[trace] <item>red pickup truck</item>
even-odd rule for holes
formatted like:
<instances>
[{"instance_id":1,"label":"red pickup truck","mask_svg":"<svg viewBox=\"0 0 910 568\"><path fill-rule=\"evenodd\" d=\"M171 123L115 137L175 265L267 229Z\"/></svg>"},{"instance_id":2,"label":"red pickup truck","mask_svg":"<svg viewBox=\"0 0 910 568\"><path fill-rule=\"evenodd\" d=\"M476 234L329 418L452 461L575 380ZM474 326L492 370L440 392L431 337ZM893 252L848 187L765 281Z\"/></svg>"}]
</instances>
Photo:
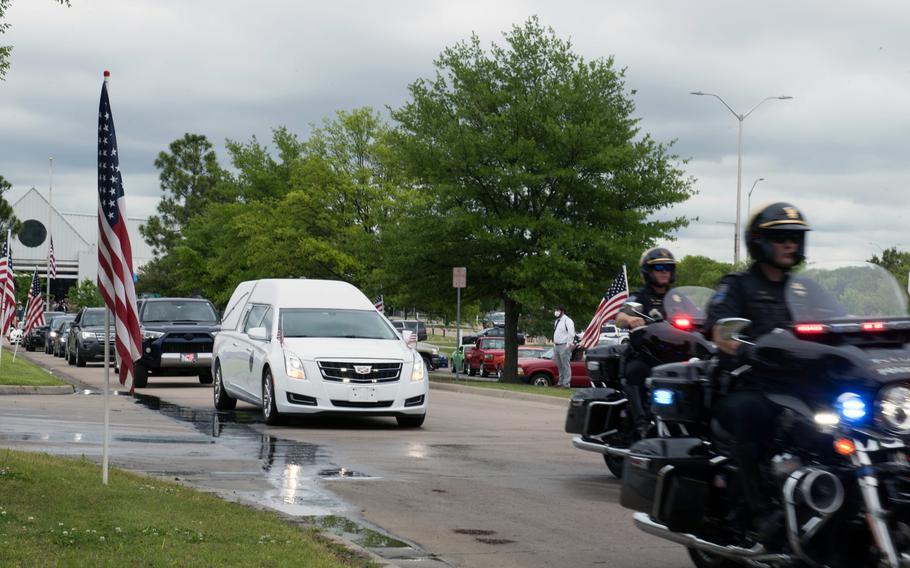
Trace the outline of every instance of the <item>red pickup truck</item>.
<instances>
[{"instance_id":1,"label":"red pickup truck","mask_svg":"<svg viewBox=\"0 0 910 568\"><path fill-rule=\"evenodd\" d=\"M501 337L481 337L477 341L473 349L465 355L465 360L469 375L474 376L479 374L484 377L496 371L495 360L504 356L504 347L505 339Z\"/></svg>"}]
</instances>

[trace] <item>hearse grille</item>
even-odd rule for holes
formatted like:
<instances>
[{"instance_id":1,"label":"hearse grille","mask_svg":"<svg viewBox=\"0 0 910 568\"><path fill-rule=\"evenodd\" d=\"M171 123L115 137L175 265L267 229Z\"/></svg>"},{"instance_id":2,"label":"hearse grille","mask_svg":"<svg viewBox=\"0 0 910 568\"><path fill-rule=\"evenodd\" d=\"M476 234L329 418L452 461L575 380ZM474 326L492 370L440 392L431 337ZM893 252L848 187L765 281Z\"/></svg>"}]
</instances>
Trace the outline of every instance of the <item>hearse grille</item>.
<instances>
[{"instance_id":1,"label":"hearse grille","mask_svg":"<svg viewBox=\"0 0 910 568\"><path fill-rule=\"evenodd\" d=\"M356 384L365 384L386 383L398 381L400 377L402 365L401 363L387 363L365 362L361 363L347 362L320 361L318 363L323 379L329 381Z\"/></svg>"},{"instance_id":2,"label":"hearse grille","mask_svg":"<svg viewBox=\"0 0 910 568\"><path fill-rule=\"evenodd\" d=\"M332 402L333 406L351 408L386 408L391 407L394 402L393 400L387 401L354 401L334 400L333 398Z\"/></svg>"}]
</instances>

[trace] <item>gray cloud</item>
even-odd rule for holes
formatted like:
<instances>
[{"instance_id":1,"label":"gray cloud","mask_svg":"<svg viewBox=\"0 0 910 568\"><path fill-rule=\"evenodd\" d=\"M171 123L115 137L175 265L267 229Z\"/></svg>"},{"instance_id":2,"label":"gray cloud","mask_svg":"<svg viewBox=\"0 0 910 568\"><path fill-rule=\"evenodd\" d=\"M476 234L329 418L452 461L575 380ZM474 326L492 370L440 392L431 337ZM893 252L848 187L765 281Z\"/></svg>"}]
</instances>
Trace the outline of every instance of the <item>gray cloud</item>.
<instances>
[{"instance_id":1,"label":"gray cloud","mask_svg":"<svg viewBox=\"0 0 910 568\"><path fill-rule=\"evenodd\" d=\"M14 26L4 39L14 45L13 68L0 89L0 173L14 184L13 198L32 186L47 187L47 156L55 156L55 203L68 210L93 211L96 112L103 68L113 70L111 93L131 214L151 215L159 193L153 162L158 152L187 131L207 134L225 160L224 139L269 141L273 127L285 125L302 135L337 110L361 106L394 107L406 100L408 82L433 74L432 61L444 47L477 32L483 42L500 41L502 31L536 13L588 59L614 55L635 95L642 129L662 141L677 140L675 152L691 160L685 170L697 178L698 196L662 216L682 214L701 219L680 233L674 247L682 252L732 258L732 228L716 221L732 221L735 209L736 121L716 100L688 95L693 90L716 92L741 113L768 95L792 94L792 102L769 101L744 122L743 191L759 176L769 179L757 188L754 201L790 200L804 209L817 230L811 237L812 254L866 257L878 247L910 242L904 231L908 201L904 132L910 131L910 5L896 0L868 5L822 2L770 2L749 6L717 0L697 3L589 2L423 2L418 0L365 3L351 0L321 3L268 0L255 4L233 0L78 0L67 10L48 0L14 0L7 19Z\"/></svg>"}]
</instances>

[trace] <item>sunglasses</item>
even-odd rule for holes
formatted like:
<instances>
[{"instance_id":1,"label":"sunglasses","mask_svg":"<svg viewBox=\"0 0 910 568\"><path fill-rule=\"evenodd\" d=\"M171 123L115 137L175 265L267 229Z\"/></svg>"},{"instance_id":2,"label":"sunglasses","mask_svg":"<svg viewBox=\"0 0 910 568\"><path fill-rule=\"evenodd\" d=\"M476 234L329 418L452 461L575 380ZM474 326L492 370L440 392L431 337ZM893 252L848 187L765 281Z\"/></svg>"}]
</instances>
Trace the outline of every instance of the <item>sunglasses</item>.
<instances>
[{"instance_id":1,"label":"sunglasses","mask_svg":"<svg viewBox=\"0 0 910 568\"><path fill-rule=\"evenodd\" d=\"M649 267L653 270L657 272L668 272L674 270L674 265L664 264L656 264Z\"/></svg>"},{"instance_id":2,"label":"sunglasses","mask_svg":"<svg viewBox=\"0 0 910 568\"><path fill-rule=\"evenodd\" d=\"M796 231L773 231L767 237L770 242L778 244L782 244L787 242L791 242L797 244L801 243L803 239L803 233Z\"/></svg>"}]
</instances>

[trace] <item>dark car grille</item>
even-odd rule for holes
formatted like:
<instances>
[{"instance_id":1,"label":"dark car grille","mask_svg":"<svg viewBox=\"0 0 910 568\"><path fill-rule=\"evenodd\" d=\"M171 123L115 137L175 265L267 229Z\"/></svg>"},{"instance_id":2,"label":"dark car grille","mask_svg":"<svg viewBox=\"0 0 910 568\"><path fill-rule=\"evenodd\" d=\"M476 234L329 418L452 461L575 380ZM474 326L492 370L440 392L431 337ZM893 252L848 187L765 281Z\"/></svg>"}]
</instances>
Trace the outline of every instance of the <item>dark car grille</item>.
<instances>
[{"instance_id":1,"label":"dark car grille","mask_svg":"<svg viewBox=\"0 0 910 568\"><path fill-rule=\"evenodd\" d=\"M386 383L398 381L400 377L402 363L361 363L320 361L318 364L323 378L328 381L362 384L377 383ZM369 367L370 371L366 373L357 373L354 367Z\"/></svg>"},{"instance_id":2,"label":"dark car grille","mask_svg":"<svg viewBox=\"0 0 910 568\"><path fill-rule=\"evenodd\" d=\"M162 352L171 353L211 353L213 350L213 339L211 334L207 333L196 333L189 332L185 333L171 333L166 335L162 344Z\"/></svg>"},{"instance_id":3,"label":"dark car grille","mask_svg":"<svg viewBox=\"0 0 910 568\"><path fill-rule=\"evenodd\" d=\"M386 408L391 407L394 401L376 401L372 402L356 401L330 400L332 404L337 407L356 408Z\"/></svg>"}]
</instances>

